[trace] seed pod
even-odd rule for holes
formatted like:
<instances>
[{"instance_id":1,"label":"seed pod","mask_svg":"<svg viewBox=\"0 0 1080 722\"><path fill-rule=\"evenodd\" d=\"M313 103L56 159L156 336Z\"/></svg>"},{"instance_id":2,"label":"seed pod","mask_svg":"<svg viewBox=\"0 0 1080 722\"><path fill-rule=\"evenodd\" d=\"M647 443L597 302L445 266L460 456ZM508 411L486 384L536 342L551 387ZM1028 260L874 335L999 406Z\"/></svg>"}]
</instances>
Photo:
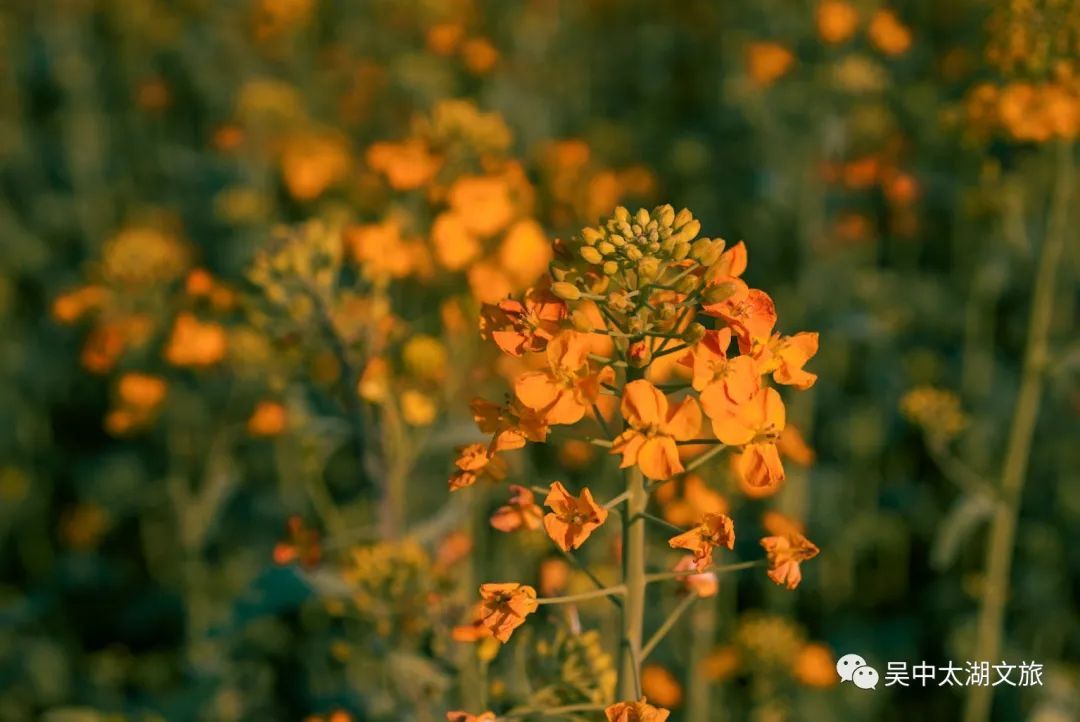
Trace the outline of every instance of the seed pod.
<instances>
[{"instance_id":1,"label":"seed pod","mask_svg":"<svg viewBox=\"0 0 1080 722\"><path fill-rule=\"evenodd\" d=\"M581 292L575 284L563 281L552 283L551 289L553 294L564 300L571 301L578 300L581 296Z\"/></svg>"}]
</instances>

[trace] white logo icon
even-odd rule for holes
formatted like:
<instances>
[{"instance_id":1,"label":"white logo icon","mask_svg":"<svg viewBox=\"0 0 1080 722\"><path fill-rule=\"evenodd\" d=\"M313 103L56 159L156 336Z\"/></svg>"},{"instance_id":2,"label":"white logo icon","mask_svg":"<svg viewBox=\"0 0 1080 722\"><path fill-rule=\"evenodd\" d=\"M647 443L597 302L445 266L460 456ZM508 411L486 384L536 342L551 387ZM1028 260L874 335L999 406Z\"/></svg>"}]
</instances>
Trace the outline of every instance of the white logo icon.
<instances>
[{"instance_id":1,"label":"white logo icon","mask_svg":"<svg viewBox=\"0 0 1080 722\"><path fill-rule=\"evenodd\" d=\"M842 682L852 681L859 689L875 689L879 681L879 674L875 668L869 666L864 658L856 654L846 654L837 661L836 670Z\"/></svg>"}]
</instances>

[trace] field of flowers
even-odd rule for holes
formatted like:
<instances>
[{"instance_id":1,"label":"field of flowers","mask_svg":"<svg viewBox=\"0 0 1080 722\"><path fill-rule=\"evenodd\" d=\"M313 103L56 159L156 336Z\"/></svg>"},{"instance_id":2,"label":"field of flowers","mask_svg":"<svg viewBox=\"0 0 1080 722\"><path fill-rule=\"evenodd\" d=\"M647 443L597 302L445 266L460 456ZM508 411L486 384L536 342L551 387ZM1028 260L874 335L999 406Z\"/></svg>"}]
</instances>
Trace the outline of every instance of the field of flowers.
<instances>
[{"instance_id":1,"label":"field of flowers","mask_svg":"<svg viewBox=\"0 0 1080 722\"><path fill-rule=\"evenodd\" d=\"M479 722L536 721L718 722L1069 722L1080 718L1080 362L1080 1L1053 0L5 0L0 14L0 722Z\"/></svg>"}]
</instances>

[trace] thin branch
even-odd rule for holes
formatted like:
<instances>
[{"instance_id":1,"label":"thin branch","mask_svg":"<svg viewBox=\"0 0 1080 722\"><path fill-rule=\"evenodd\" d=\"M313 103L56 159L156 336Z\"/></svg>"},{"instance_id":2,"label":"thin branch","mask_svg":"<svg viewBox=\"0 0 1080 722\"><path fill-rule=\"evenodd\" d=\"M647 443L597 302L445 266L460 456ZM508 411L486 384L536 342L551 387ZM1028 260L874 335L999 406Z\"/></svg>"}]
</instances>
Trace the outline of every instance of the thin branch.
<instances>
[{"instance_id":1,"label":"thin branch","mask_svg":"<svg viewBox=\"0 0 1080 722\"><path fill-rule=\"evenodd\" d=\"M726 565L712 567L702 570L697 570L693 569L687 570L657 573L646 575L646 581L649 583L673 579L677 579L704 573L711 573L718 574L738 571L765 565L766 559L757 560Z\"/></svg>"},{"instance_id":2,"label":"thin branch","mask_svg":"<svg viewBox=\"0 0 1080 722\"><path fill-rule=\"evenodd\" d=\"M620 584L615 586L598 589L590 592L586 592L570 595L541 598L537 599L538 605L542 605L565 604L597 598L615 595L620 595L625 593L626 589L625 585Z\"/></svg>"},{"instance_id":3,"label":"thin branch","mask_svg":"<svg viewBox=\"0 0 1080 722\"><path fill-rule=\"evenodd\" d=\"M604 504L604 508L610 510L617 506L626 500L629 496L629 491L624 491Z\"/></svg>"},{"instance_id":4,"label":"thin branch","mask_svg":"<svg viewBox=\"0 0 1080 722\"><path fill-rule=\"evenodd\" d=\"M564 550L560 547L556 546L557 551L566 559L586 575L595 586L599 589L605 589L604 583L584 564L569 552ZM618 608L622 609L622 601L616 596L612 595L607 598Z\"/></svg>"},{"instance_id":5,"label":"thin branch","mask_svg":"<svg viewBox=\"0 0 1080 722\"><path fill-rule=\"evenodd\" d=\"M699 467L728 447L724 444L720 444L716 446L690 461L685 467L684 471L689 472Z\"/></svg>"},{"instance_id":6,"label":"thin branch","mask_svg":"<svg viewBox=\"0 0 1080 722\"><path fill-rule=\"evenodd\" d=\"M688 594L672 612L642 648L641 655L642 660L646 659L649 655L673 627L684 613L689 609L698 598L696 594Z\"/></svg>"},{"instance_id":7,"label":"thin branch","mask_svg":"<svg viewBox=\"0 0 1080 722\"><path fill-rule=\"evenodd\" d=\"M688 530L673 524L662 518L646 512L641 512L638 517L662 526L666 527L679 533L682 533Z\"/></svg>"}]
</instances>

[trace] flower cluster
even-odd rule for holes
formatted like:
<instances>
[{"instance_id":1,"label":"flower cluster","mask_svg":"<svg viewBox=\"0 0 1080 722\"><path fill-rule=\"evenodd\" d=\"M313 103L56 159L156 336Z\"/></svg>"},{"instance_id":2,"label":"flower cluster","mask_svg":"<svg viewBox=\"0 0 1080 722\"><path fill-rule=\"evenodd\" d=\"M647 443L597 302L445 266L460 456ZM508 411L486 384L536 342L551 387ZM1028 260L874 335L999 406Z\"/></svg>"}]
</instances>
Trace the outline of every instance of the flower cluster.
<instances>
[{"instance_id":1,"label":"flower cluster","mask_svg":"<svg viewBox=\"0 0 1080 722\"><path fill-rule=\"evenodd\" d=\"M817 333L781 334L772 297L742 279L748 263L745 244L700 236L701 223L689 212L666 205L634 212L619 206L611 217L565 241L555 241L549 273L522 294L484 305L479 331L518 365L502 403L476 398L470 407L478 427L488 438L460 449L450 481L451 491L513 475L504 455L532 443L569 438L575 443L598 447L619 458L627 490L603 504L589 487L572 490L559 480L545 486L512 485L510 498L491 516L492 527L507 532L542 528L563 555L579 548L615 514L622 519L624 583L585 596L623 595L625 604L640 603L645 586L643 521L649 492L659 489L667 507L674 503L666 483L729 447L737 452L735 468L743 486L776 489L786 477L779 449L787 422L779 387L807 390L817 379L805 366L818 350ZM687 475L682 493L691 500L668 547L689 552L673 570L654 579L682 579L691 601L716 593L715 552L735 549L735 525L724 502L698 475ZM484 584L468 638L491 636L503 643L541 606L579 597L539 597L534 587L515 582ZM818 549L793 527L775 530L761 541L770 580L793 589L801 581L800 563L816 555ZM609 720L664 720L669 713L642 700L620 702L605 709ZM640 621L624 624L625 643L638 655L641 645ZM624 662L620 695L642 691L630 683ZM534 492L545 493L541 507Z\"/></svg>"}]
</instances>

